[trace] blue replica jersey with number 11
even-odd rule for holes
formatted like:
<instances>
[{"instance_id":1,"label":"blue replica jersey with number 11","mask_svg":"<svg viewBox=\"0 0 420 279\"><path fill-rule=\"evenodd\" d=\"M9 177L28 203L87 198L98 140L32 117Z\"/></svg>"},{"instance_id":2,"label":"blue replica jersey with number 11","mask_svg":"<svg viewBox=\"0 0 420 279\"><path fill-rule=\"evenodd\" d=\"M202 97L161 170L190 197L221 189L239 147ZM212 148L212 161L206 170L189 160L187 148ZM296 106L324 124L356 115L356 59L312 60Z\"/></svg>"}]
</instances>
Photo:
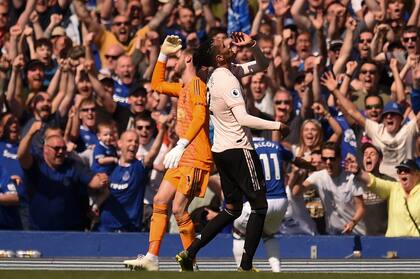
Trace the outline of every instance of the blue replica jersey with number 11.
<instances>
[{"instance_id":1,"label":"blue replica jersey with number 11","mask_svg":"<svg viewBox=\"0 0 420 279\"><path fill-rule=\"evenodd\" d=\"M285 191L284 178L283 162L285 161L289 162L293 160L293 154L282 146L274 142L267 140L263 138L258 138L254 137L253 140L254 147L260 159L263 169L265 177L267 192L267 199L284 198L288 198Z\"/></svg>"}]
</instances>

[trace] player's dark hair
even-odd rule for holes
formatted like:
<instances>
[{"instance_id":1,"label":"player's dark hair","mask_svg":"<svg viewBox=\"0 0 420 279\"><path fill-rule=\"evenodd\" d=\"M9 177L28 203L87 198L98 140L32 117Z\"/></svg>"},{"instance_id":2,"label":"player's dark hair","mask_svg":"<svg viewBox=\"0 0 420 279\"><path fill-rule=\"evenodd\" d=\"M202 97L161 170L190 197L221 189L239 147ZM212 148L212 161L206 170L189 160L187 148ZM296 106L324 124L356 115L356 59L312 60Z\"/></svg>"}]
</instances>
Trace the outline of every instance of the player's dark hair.
<instances>
[{"instance_id":1,"label":"player's dark hair","mask_svg":"<svg viewBox=\"0 0 420 279\"><path fill-rule=\"evenodd\" d=\"M195 69L199 69L202 67L208 67L215 66L216 57L217 53L212 39L211 39L209 40L208 40L202 44L200 46L196 51L196 52L193 56L193 65L197 68Z\"/></svg>"},{"instance_id":2,"label":"player's dark hair","mask_svg":"<svg viewBox=\"0 0 420 279\"><path fill-rule=\"evenodd\" d=\"M208 36L211 39L217 35L218 34L222 34L220 33L227 34L227 29L225 27L217 26L219 27L214 27L210 28L210 30Z\"/></svg>"}]
</instances>

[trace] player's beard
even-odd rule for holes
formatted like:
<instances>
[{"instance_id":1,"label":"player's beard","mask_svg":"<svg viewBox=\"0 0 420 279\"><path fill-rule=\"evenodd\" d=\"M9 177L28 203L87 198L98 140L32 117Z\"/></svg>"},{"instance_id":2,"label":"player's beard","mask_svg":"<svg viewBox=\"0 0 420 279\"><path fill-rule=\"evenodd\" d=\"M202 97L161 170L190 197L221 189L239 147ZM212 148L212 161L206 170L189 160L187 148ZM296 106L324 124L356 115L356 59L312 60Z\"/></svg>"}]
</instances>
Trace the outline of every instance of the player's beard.
<instances>
[{"instance_id":1,"label":"player's beard","mask_svg":"<svg viewBox=\"0 0 420 279\"><path fill-rule=\"evenodd\" d=\"M181 77L186 68L186 64L185 61L180 61L182 62L177 62L179 63L175 69L175 76L180 77Z\"/></svg>"}]
</instances>

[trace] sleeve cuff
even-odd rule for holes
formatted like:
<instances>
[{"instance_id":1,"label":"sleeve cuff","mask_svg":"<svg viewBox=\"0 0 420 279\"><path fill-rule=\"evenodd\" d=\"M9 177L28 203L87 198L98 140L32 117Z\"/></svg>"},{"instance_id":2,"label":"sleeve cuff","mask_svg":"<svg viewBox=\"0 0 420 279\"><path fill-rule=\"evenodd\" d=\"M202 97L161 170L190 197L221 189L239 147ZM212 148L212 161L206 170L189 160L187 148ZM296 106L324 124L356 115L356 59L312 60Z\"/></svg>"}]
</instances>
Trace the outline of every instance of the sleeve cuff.
<instances>
[{"instance_id":1,"label":"sleeve cuff","mask_svg":"<svg viewBox=\"0 0 420 279\"><path fill-rule=\"evenodd\" d=\"M168 59L167 55L166 55L161 52L160 52L158 57L158 61L164 63L168 62L167 61L167 57Z\"/></svg>"},{"instance_id":2,"label":"sleeve cuff","mask_svg":"<svg viewBox=\"0 0 420 279\"><path fill-rule=\"evenodd\" d=\"M190 142L186 139L182 138L178 140L177 145L179 145L185 148L186 148L189 143Z\"/></svg>"}]
</instances>

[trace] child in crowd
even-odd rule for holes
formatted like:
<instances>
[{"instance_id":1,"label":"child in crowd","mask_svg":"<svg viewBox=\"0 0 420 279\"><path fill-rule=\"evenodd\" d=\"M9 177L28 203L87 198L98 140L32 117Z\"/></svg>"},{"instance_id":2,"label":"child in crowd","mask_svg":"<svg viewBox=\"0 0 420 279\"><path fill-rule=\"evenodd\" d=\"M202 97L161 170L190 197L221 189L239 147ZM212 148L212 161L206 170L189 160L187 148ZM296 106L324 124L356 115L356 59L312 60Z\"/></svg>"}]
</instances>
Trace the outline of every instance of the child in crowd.
<instances>
[{"instance_id":1,"label":"child in crowd","mask_svg":"<svg viewBox=\"0 0 420 279\"><path fill-rule=\"evenodd\" d=\"M115 145L114 147L113 143L115 142L112 124L107 122L103 122L98 124L98 132L97 134L98 138L98 142L95 146L93 153L93 163L91 168L93 172L98 173L103 172L109 175L112 171L115 165L118 161Z\"/></svg>"}]
</instances>

